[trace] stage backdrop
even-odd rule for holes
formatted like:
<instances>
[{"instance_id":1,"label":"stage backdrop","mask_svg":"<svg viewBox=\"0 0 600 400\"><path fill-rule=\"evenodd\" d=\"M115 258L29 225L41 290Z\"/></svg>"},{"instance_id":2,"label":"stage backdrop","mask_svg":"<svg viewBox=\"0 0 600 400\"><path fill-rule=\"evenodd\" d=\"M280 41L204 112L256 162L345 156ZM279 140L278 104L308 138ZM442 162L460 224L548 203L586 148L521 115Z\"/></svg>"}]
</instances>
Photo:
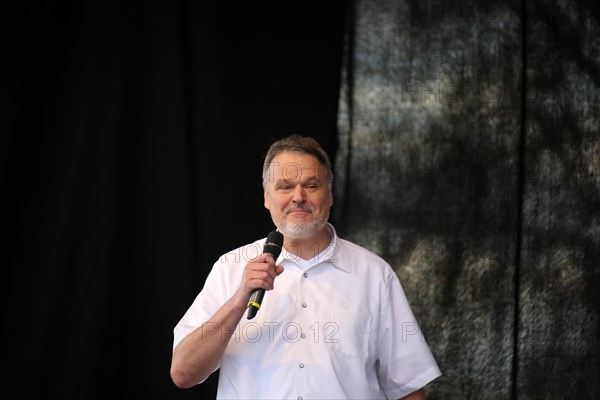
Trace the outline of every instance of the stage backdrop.
<instances>
[{"instance_id":1,"label":"stage backdrop","mask_svg":"<svg viewBox=\"0 0 600 400\"><path fill-rule=\"evenodd\" d=\"M600 294L600 33L597 9L584 2L518 1L355 1L352 6L347 31L343 82L340 100L335 219L341 234L376 251L391 262L400 277L416 315L444 375L428 387L428 399L591 399L600 397Z\"/></svg>"},{"instance_id":2,"label":"stage backdrop","mask_svg":"<svg viewBox=\"0 0 600 400\"><path fill-rule=\"evenodd\" d=\"M273 225L262 203L261 155L272 140L294 132L316 136L335 158L336 196L332 218L340 234L380 253L395 267L444 375L428 387L428 399L600 399L599 367L600 151L600 36L598 10L584 2L340 0L295 3L166 1L33 1L8 3L2 18L3 80L0 92L0 206L5 237L1 244L4 373L0 396L10 399L214 399L216 374L204 384L188 390L176 389L169 376L173 328L202 286L211 266L222 253L266 235Z\"/></svg>"}]
</instances>

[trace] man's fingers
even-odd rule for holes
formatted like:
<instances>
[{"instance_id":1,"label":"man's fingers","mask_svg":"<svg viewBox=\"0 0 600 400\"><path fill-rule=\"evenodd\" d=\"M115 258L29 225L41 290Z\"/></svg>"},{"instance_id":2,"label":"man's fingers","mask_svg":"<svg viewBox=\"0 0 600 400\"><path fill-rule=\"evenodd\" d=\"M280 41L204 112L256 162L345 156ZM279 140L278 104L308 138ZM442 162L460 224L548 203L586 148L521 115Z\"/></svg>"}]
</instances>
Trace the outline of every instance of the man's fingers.
<instances>
[{"instance_id":1,"label":"man's fingers","mask_svg":"<svg viewBox=\"0 0 600 400\"><path fill-rule=\"evenodd\" d=\"M274 265L274 261L272 255L269 253L263 253L253 258L248 261L248 264L267 263L273 263Z\"/></svg>"},{"instance_id":2,"label":"man's fingers","mask_svg":"<svg viewBox=\"0 0 600 400\"><path fill-rule=\"evenodd\" d=\"M283 272L283 267L280 265L274 265L273 258L267 255L268 259L264 261L270 261L270 263L266 262L250 262L246 267L244 274L245 286L250 290L261 288L267 290L273 290L275 278Z\"/></svg>"},{"instance_id":3,"label":"man's fingers","mask_svg":"<svg viewBox=\"0 0 600 400\"><path fill-rule=\"evenodd\" d=\"M284 267L281 265L276 265L276 269L275 271L277 276L278 276L284 271Z\"/></svg>"}]
</instances>

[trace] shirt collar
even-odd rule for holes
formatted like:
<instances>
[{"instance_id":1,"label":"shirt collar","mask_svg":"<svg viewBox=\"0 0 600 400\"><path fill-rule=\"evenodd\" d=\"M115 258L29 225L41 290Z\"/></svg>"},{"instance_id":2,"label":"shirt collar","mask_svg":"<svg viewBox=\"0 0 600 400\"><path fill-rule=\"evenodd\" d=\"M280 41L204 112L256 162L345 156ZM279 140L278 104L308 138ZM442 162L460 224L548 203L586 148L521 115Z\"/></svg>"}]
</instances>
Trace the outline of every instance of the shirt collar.
<instances>
[{"instance_id":1,"label":"shirt collar","mask_svg":"<svg viewBox=\"0 0 600 400\"><path fill-rule=\"evenodd\" d=\"M351 269L348 258L347 253L342 250L343 243L337 235L336 231L332 224L328 223L326 226L329 231L331 236L331 241L329 245L313 259L309 269L321 263L328 262L340 269L348 273L351 273ZM284 247L281 256L286 262L296 263L299 257L291 253L289 253Z\"/></svg>"}]
</instances>

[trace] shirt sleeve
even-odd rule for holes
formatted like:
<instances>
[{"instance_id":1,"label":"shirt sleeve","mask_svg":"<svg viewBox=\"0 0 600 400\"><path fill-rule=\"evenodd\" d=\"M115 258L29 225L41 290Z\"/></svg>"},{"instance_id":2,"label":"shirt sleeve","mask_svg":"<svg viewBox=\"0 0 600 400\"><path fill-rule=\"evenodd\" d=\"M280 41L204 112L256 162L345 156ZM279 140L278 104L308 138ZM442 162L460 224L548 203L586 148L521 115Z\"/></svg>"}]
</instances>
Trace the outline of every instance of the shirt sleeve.
<instances>
[{"instance_id":1,"label":"shirt sleeve","mask_svg":"<svg viewBox=\"0 0 600 400\"><path fill-rule=\"evenodd\" d=\"M389 278L380 317L381 324L378 341L378 375L379 381L388 398L398 399L419 389L441 375L440 371L410 307L397 275L393 273Z\"/></svg>"},{"instance_id":2,"label":"shirt sleeve","mask_svg":"<svg viewBox=\"0 0 600 400\"><path fill-rule=\"evenodd\" d=\"M227 292L224 283L222 266L217 261L213 266L205 282L204 286L184 315L174 328L174 334L173 349L189 334L197 328L209 320L226 301Z\"/></svg>"}]
</instances>

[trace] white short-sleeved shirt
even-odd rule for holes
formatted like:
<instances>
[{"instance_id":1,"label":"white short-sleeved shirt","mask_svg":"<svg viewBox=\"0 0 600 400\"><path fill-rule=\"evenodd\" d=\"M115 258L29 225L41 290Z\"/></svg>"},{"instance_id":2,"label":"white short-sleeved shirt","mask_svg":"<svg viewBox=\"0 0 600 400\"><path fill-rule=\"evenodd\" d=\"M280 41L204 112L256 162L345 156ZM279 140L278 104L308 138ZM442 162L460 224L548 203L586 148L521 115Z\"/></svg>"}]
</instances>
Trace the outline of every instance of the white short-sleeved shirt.
<instances>
[{"instance_id":1,"label":"white short-sleeved shirt","mask_svg":"<svg viewBox=\"0 0 600 400\"><path fill-rule=\"evenodd\" d=\"M359 399L400 398L422 387L441 374L411 310L397 276L388 263L370 251L336 236L333 226L328 224L333 236L331 244L312 260L303 260L284 250L276 262L286 269L275 281L274 289L266 292L262 305L255 318L248 320L245 315L238 325L220 363L218 398L261 399L341 399L346 398ZM214 265L199 295L174 329L174 347L188 334L207 321L234 293L239 286L246 263L261 253L265 238L223 255Z\"/></svg>"}]
</instances>

